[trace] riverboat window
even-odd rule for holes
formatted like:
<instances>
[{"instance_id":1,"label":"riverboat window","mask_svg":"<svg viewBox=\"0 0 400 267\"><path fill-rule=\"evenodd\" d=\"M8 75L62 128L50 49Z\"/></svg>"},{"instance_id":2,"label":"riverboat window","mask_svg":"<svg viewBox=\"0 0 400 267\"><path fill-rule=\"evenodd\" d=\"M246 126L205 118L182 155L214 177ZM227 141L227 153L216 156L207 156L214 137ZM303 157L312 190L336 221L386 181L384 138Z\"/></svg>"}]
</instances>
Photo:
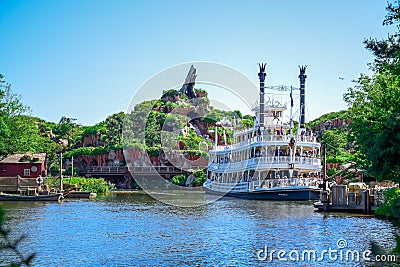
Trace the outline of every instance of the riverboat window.
<instances>
[{"instance_id":1,"label":"riverboat window","mask_svg":"<svg viewBox=\"0 0 400 267\"><path fill-rule=\"evenodd\" d=\"M24 176L30 176L30 169L24 169Z\"/></svg>"}]
</instances>

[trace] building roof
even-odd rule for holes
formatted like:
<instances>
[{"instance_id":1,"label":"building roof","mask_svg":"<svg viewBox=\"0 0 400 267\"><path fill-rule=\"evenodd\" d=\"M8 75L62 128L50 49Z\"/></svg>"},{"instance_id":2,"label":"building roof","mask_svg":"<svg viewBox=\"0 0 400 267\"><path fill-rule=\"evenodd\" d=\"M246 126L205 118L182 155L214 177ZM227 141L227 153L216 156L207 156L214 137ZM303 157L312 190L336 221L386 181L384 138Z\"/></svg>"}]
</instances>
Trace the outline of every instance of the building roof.
<instances>
[{"instance_id":1,"label":"building roof","mask_svg":"<svg viewBox=\"0 0 400 267\"><path fill-rule=\"evenodd\" d=\"M9 155L4 158L3 157L0 161L0 165L2 163L44 163L46 159L46 153L37 153L25 152L27 153L22 153Z\"/></svg>"}]
</instances>

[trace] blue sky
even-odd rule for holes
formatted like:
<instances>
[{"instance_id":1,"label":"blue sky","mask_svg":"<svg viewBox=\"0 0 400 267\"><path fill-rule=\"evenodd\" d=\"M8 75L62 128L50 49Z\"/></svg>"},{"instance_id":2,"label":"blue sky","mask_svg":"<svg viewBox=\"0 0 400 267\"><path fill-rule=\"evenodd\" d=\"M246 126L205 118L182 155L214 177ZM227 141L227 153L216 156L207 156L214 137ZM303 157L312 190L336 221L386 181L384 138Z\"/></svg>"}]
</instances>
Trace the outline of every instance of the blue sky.
<instances>
[{"instance_id":1,"label":"blue sky","mask_svg":"<svg viewBox=\"0 0 400 267\"><path fill-rule=\"evenodd\" d=\"M207 61L225 64L239 70L257 83L258 62L267 62L267 85L284 84L298 86L298 65L308 64L307 94L308 118L312 119L325 113L346 108L341 96L361 73L369 73L367 63L373 62L373 55L363 47L363 39L371 37L381 39L394 29L382 26L386 4L385 0L364 1L356 0L319 1L315 0L297 1L135 1L74 0L66 1L22 0L0 0L0 71L13 86L13 91L21 95L24 103L32 107L32 114L57 123L61 116L77 118L78 122L85 125L92 125L103 120L113 113L126 110L136 90L151 76L173 65L194 61Z\"/></svg>"}]
</instances>

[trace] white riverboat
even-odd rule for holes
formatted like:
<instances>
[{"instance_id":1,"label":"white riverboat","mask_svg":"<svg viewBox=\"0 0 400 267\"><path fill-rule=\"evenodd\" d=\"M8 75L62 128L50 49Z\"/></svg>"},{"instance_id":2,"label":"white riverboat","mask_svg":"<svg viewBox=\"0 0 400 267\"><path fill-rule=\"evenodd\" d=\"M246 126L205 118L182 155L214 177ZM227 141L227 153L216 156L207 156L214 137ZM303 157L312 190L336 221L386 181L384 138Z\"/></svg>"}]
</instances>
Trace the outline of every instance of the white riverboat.
<instances>
[{"instance_id":1,"label":"white riverboat","mask_svg":"<svg viewBox=\"0 0 400 267\"><path fill-rule=\"evenodd\" d=\"M267 87L268 93L264 103L265 91L265 64L261 64L259 73L260 83L260 102L253 109L256 119L253 128L234 132L231 144L220 144L217 133L214 147L209 152L208 177L204 185L207 193L231 196L248 199L281 200L318 200L320 196L320 186L323 182L320 178L321 165L320 156L321 147L314 134L307 130L305 126L305 81L306 77L305 73L306 67L300 67L300 88L299 127L297 133L293 133L293 121L291 113L289 123L283 123L283 114L287 109L287 105L273 99L273 94L269 94L275 89L290 94L290 114L293 109L293 87L282 86L276 87Z\"/></svg>"}]
</instances>

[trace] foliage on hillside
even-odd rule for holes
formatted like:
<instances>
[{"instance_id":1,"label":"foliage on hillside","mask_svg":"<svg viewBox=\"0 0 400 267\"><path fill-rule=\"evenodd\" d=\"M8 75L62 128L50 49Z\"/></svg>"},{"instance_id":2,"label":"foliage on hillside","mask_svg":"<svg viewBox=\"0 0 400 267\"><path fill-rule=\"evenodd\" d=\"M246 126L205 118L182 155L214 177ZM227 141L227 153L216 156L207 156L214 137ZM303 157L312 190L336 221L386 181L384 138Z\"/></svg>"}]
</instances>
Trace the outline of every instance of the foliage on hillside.
<instances>
[{"instance_id":1,"label":"foliage on hillside","mask_svg":"<svg viewBox=\"0 0 400 267\"><path fill-rule=\"evenodd\" d=\"M101 122L95 125L91 126L82 126L82 132L83 130L82 136L85 137L97 135L101 134L105 134L106 132L106 122L104 121Z\"/></svg>"},{"instance_id":2,"label":"foliage on hillside","mask_svg":"<svg viewBox=\"0 0 400 267\"><path fill-rule=\"evenodd\" d=\"M317 118L307 123L307 127L310 128L316 125L318 125L322 123L324 123L329 120L337 119L337 118L345 120L345 119L349 119L347 110L341 110L341 111L326 113L328 114L324 114Z\"/></svg>"},{"instance_id":3,"label":"foliage on hillside","mask_svg":"<svg viewBox=\"0 0 400 267\"><path fill-rule=\"evenodd\" d=\"M344 164L349 162L354 161L358 154L354 153L354 146L353 148L354 137L351 132L351 129L347 126L338 129L334 128L328 129L324 129L322 137L322 141L327 144L327 163L339 163ZM347 110L344 110L336 112L332 112L322 115L314 120L307 123L307 128L311 128L317 125L323 124L328 121L336 119L347 120L349 118Z\"/></svg>"},{"instance_id":4,"label":"foliage on hillside","mask_svg":"<svg viewBox=\"0 0 400 267\"><path fill-rule=\"evenodd\" d=\"M192 119L189 114L194 113L207 114L199 121L212 125L226 117L230 120L234 117L238 119L243 115L238 111L222 111L210 106L207 97L201 97L194 100L190 100L183 94L175 90L171 89L164 91L163 95L160 99L156 100L145 101L136 105L131 113L126 115L124 134L124 146L131 147L145 147L151 155L158 155L164 148L162 146L168 144L168 138L176 141L176 136L178 133L178 140L183 143L183 151L186 153L205 156L203 147L208 148L212 146L211 141L197 134L193 129L187 128L187 134L182 134L181 129L186 128ZM197 89L196 92L200 92L206 95L206 91ZM223 129L219 128L219 133L223 134ZM226 131L229 139L231 133ZM250 125L250 122L245 125ZM177 145L173 144L174 148Z\"/></svg>"}]
</instances>

